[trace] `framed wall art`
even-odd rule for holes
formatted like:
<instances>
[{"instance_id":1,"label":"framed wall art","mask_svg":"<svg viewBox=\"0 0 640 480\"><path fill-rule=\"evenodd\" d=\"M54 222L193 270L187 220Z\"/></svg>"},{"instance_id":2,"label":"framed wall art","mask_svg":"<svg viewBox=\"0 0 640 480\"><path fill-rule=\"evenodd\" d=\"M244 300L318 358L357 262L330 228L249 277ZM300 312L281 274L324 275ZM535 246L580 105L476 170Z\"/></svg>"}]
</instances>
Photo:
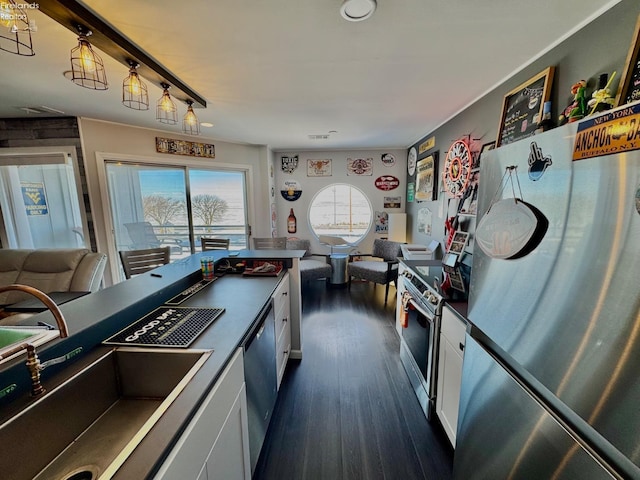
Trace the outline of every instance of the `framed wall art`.
<instances>
[{"instance_id":1,"label":"framed wall art","mask_svg":"<svg viewBox=\"0 0 640 480\"><path fill-rule=\"evenodd\" d=\"M616 97L615 105L619 106L640 100L640 15L637 20L631 45L627 57Z\"/></svg>"},{"instance_id":2,"label":"framed wall art","mask_svg":"<svg viewBox=\"0 0 640 480\"><path fill-rule=\"evenodd\" d=\"M551 66L531 78L506 94L504 98L496 143L496 148L533 135L537 127L538 121L542 115L544 102L550 100L551 90L555 68Z\"/></svg>"},{"instance_id":3,"label":"framed wall art","mask_svg":"<svg viewBox=\"0 0 640 480\"><path fill-rule=\"evenodd\" d=\"M416 167L416 176L415 199L418 201L433 201L437 199L436 178L438 166L437 161L438 156L436 152L418 161Z\"/></svg>"}]
</instances>

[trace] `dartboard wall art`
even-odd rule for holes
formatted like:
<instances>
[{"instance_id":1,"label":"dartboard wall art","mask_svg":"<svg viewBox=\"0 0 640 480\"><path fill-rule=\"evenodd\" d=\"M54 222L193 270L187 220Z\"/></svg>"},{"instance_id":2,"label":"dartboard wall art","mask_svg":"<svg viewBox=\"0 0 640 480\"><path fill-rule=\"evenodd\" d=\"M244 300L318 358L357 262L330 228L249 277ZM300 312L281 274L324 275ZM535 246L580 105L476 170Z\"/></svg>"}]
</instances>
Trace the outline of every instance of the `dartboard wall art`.
<instances>
[{"instance_id":1,"label":"dartboard wall art","mask_svg":"<svg viewBox=\"0 0 640 480\"><path fill-rule=\"evenodd\" d=\"M448 195L454 198L457 198L462 196L469 182L472 160L472 156L469 147L465 141L457 140L452 144L447 153L445 160L443 175L444 186Z\"/></svg>"}]
</instances>

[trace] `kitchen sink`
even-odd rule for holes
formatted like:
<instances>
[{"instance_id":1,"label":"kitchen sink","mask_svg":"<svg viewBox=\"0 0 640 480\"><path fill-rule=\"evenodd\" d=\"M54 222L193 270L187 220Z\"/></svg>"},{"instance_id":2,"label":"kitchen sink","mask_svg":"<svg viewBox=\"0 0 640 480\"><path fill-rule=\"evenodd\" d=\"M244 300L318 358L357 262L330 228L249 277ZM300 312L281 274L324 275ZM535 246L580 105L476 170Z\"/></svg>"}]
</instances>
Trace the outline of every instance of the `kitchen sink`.
<instances>
[{"instance_id":1,"label":"kitchen sink","mask_svg":"<svg viewBox=\"0 0 640 480\"><path fill-rule=\"evenodd\" d=\"M30 479L82 480L110 478L114 474L195 374L210 355L212 351L139 348L120 347L110 350L86 367L46 394L0 426L0 444L2 448L0 459L0 471L15 480Z\"/></svg>"},{"instance_id":2,"label":"kitchen sink","mask_svg":"<svg viewBox=\"0 0 640 480\"><path fill-rule=\"evenodd\" d=\"M59 331L55 329L48 329L44 327L2 326L0 329L0 363L4 362L21 354L25 354L24 350L14 354L6 355L18 345L27 342L36 347L59 337Z\"/></svg>"}]
</instances>

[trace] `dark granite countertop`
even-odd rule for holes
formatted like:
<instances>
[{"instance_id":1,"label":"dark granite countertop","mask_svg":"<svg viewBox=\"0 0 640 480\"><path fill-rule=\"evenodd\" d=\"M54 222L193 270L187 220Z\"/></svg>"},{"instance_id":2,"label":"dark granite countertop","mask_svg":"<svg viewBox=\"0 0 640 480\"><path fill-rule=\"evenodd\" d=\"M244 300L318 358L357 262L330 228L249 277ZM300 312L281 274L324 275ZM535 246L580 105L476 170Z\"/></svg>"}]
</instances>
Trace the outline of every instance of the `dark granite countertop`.
<instances>
[{"instance_id":1,"label":"dark granite countertop","mask_svg":"<svg viewBox=\"0 0 640 480\"><path fill-rule=\"evenodd\" d=\"M195 340L190 347L196 349L213 349L213 353L173 403L138 446L113 478L119 479L146 478L161 464L235 352L239 348L282 277L250 277L229 273L215 281L180 305L194 307L223 307L225 312ZM86 296L60 307L67 321L70 334L68 338L56 340L37 349L42 361L62 355L80 346L86 352L73 363L56 365L42 375L43 385L52 387L78 370L107 347L101 345L102 341L143 316L201 279L200 260L202 256L214 257L216 261L227 257L227 251L206 251L153 270L154 276L147 273ZM21 384L21 390L27 393L29 386L28 373L24 366L24 358L20 358L0 366L0 383L15 381ZM252 251L246 250L238 253L237 259L280 259L289 260L301 257L305 251L289 250ZM9 412L14 413L30 403L27 394L23 393L16 399L6 399L0 406L0 418L6 418ZM28 318L23 324L35 324L39 321L55 324L53 317L48 311Z\"/></svg>"}]
</instances>

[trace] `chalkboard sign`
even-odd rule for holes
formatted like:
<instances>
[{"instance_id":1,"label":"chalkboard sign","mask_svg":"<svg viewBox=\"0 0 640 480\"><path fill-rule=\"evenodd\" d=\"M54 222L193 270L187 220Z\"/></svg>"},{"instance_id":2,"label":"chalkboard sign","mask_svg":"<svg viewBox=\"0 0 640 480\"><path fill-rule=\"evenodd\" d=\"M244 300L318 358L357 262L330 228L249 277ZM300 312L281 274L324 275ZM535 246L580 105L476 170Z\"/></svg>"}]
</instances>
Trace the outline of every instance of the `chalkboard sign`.
<instances>
[{"instance_id":1,"label":"chalkboard sign","mask_svg":"<svg viewBox=\"0 0 640 480\"><path fill-rule=\"evenodd\" d=\"M544 102L549 101L554 71L554 67L549 67L506 94L504 98L496 145L498 147L533 135L541 118Z\"/></svg>"},{"instance_id":2,"label":"chalkboard sign","mask_svg":"<svg viewBox=\"0 0 640 480\"><path fill-rule=\"evenodd\" d=\"M616 106L622 105L640 100L640 15L637 20L633 39L628 54L623 74L619 86L616 98Z\"/></svg>"}]
</instances>

